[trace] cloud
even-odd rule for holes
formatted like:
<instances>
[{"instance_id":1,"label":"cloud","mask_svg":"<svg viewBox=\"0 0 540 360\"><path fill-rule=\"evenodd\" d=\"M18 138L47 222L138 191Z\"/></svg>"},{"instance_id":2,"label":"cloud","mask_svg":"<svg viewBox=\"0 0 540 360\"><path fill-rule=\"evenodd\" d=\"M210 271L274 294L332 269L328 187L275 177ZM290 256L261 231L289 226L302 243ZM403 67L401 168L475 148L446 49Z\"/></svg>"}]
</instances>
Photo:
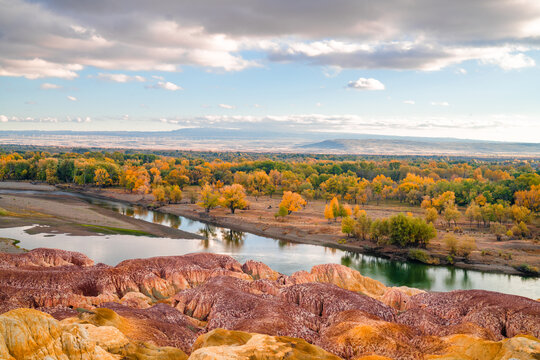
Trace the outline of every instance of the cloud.
<instances>
[{"instance_id":1,"label":"cloud","mask_svg":"<svg viewBox=\"0 0 540 360\"><path fill-rule=\"evenodd\" d=\"M485 64L491 64L496 65L500 67L505 70L521 69L522 68L533 67L536 65L535 60L531 58L522 53L513 54L507 53L503 53L495 57L482 59L481 62Z\"/></svg>"},{"instance_id":2,"label":"cloud","mask_svg":"<svg viewBox=\"0 0 540 360\"><path fill-rule=\"evenodd\" d=\"M158 81L156 84L147 86L147 88L156 89L162 89L170 91L174 91L183 90L183 88L171 82L165 81Z\"/></svg>"},{"instance_id":3,"label":"cloud","mask_svg":"<svg viewBox=\"0 0 540 360\"><path fill-rule=\"evenodd\" d=\"M354 81L350 81L347 86L347 87L359 90L384 90L385 88L384 84L377 80L372 78L359 78L358 80Z\"/></svg>"},{"instance_id":4,"label":"cloud","mask_svg":"<svg viewBox=\"0 0 540 360\"><path fill-rule=\"evenodd\" d=\"M405 104L411 105L415 105L415 101L411 100L406 100L402 102Z\"/></svg>"},{"instance_id":5,"label":"cloud","mask_svg":"<svg viewBox=\"0 0 540 360\"><path fill-rule=\"evenodd\" d=\"M125 74L117 73L100 73L95 77L102 80L103 80L121 83L131 82L134 81L140 82L144 82L147 80L143 77L138 75L130 76ZM91 76L89 77L93 77L95 76Z\"/></svg>"},{"instance_id":6,"label":"cloud","mask_svg":"<svg viewBox=\"0 0 540 360\"><path fill-rule=\"evenodd\" d=\"M293 114L291 115L273 115L259 116L237 115L212 115L192 117L163 117L154 121L185 127L210 127L236 129L259 132L267 130L279 129L290 134L309 132L338 132L344 134L362 133L371 134L415 136L462 137L479 138L489 138L510 141L525 141L520 137L525 129L540 130L537 118L515 114L495 114L475 117L465 116L457 118L453 117L415 116L363 116L352 114ZM490 132L490 136L485 135Z\"/></svg>"},{"instance_id":7,"label":"cloud","mask_svg":"<svg viewBox=\"0 0 540 360\"><path fill-rule=\"evenodd\" d=\"M31 117L29 116L25 117L21 117L13 116L9 117L4 115L0 115L0 122L16 122L25 123L23 122L32 123L62 123L73 122L82 123L86 122L87 123L93 120L88 116L78 116L54 117L47 116L41 117Z\"/></svg>"},{"instance_id":8,"label":"cloud","mask_svg":"<svg viewBox=\"0 0 540 360\"><path fill-rule=\"evenodd\" d=\"M63 87L61 86L56 84L50 83L44 83L40 85L40 88L45 90L54 89L59 89Z\"/></svg>"},{"instance_id":9,"label":"cloud","mask_svg":"<svg viewBox=\"0 0 540 360\"><path fill-rule=\"evenodd\" d=\"M219 108L220 107L224 109L234 109L235 107L231 105L225 104L219 104Z\"/></svg>"},{"instance_id":10,"label":"cloud","mask_svg":"<svg viewBox=\"0 0 540 360\"><path fill-rule=\"evenodd\" d=\"M463 68L460 68L456 70L456 73L459 74L463 75L467 74L467 70Z\"/></svg>"},{"instance_id":11,"label":"cloud","mask_svg":"<svg viewBox=\"0 0 540 360\"><path fill-rule=\"evenodd\" d=\"M83 66L79 64L63 64L47 61L40 58L35 58L31 60L19 59L0 59L0 76L24 77L28 79L35 79L49 77L53 77L67 79L73 79L78 77L77 71L83 70Z\"/></svg>"},{"instance_id":12,"label":"cloud","mask_svg":"<svg viewBox=\"0 0 540 360\"><path fill-rule=\"evenodd\" d=\"M431 0L418 0L411 2L396 0L373 2L353 0L340 0L338 5L331 1L314 3L309 0L267 2L263 1L245 1L233 6L220 0L142 2L98 0L87 2L60 0L0 0L0 76L23 76L30 79L49 77L72 79L85 67L119 71L179 71L182 66L197 66L220 71L239 71L266 61L298 62L331 68L436 70L470 60L511 70L536 65L529 53L540 48L540 3L536 0L478 0L474 2L459 0L448 2L443 6ZM334 72L324 71L331 76Z\"/></svg>"},{"instance_id":13,"label":"cloud","mask_svg":"<svg viewBox=\"0 0 540 360\"><path fill-rule=\"evenodd\" d=\"M67 96L67 99L71 101L78 101L78 99L76 97L72 96Z\"/></svg>"},{"instance_id":14,"label":"cloud","mask_svg":"<svg viewBox=\"0 0 540 360\"><path fill-rule=\"evenodd\" d=\"M431 105L434 106L439 106L448 107L450 104L448 102L444 101L442 102L431 102Z\"/></svg>"}]
</instances>

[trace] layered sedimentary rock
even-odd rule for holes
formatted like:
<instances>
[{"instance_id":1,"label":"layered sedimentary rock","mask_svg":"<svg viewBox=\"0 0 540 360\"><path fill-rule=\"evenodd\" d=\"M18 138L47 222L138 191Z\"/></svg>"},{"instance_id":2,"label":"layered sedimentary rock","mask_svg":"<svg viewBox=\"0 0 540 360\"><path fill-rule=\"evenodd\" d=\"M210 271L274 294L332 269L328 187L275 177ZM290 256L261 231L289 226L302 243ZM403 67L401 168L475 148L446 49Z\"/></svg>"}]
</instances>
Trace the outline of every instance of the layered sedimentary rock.
<instances>
[{"instance_id":1,"label":"layered sedimentary rock","mask_svg":"<svg viewBox=\"0 0 540 360\"><path fill-rule=\"evenodd\" d=\"M90 324L79 324L69 321L60 322L49 315L32 309L15 309L0 316L0 359L15 360L21 359L30 360L57 359L62 360L113 360L121 358L143 358L148 360L169 359L186 359L187 355L179 349L174 348L158 347L150 343L144 343L132 342L117 328L109 326L97 327Z\"/></svg>"},{"instance_id":2,"label":"layered sedimentary rock","mask_svg":"<svg viewBox=\"0 0 540 360\"><path fill-rule=\"evenodd\" d=\"M340 358L328 352L301 339L282 336L275 337L259 334L252 334L243 332L217 329L198 338L193 347L193 352L189 358L191 360L218 360L241 359L254 359L277 360L285 359L290 360L338 360Z\"/></svg>"},{"instance_id":3,"label":"layered sedimentary rock","mask_svg":"<svg viewBox=\"0 0 540 360\"><path fill-rule=\"evenodd\" d=\"M21 256L0 254L0 312L8 312L0 316L0 358L23 359L33 351L53 359L125 357L147 359L186 358L189 353L192 359L248 358L253 359L372 359L383 357L395 359L452 358L475 359L527 359L540 356L540 303L531 299L486 291L473 290L438 293L403 287L387 287L344 266L333 264L315 266L310 272L301 271L289 276L278 273L260 262L249 261L242 265L231 257L206 253L125 261L114 267L94 263L82 254L56 250L37 249ZM39 309L50 316L27 308Z\"/></svg>"}]
</instances>

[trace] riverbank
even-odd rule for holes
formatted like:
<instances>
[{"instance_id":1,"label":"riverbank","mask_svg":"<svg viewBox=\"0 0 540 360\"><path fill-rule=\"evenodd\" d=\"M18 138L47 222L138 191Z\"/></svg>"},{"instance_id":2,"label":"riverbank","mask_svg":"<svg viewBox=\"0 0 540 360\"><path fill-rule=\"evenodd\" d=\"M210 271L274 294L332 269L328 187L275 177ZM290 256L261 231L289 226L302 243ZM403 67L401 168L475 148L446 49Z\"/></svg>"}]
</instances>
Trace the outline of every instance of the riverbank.
<instances>
[{"instance_id":1,"label":"riverbank","mask_svg":"<svg viewBox=\"0 0 540 360\"><path fill-rule=\"evenodd\" d=\"M180 239L202 239L199 235L194 234L170 227L140 220L119 214L113 211L89 204L82 200L72 196L52 193L57 188L46 185L25 183L4 182L0 184L0 190L15 191L7 193L0 194L0 208L4 212L0 218L0 228L27 226L35 226L27 232L32 233L58 234L63 233L79 236L87 236L99 234L121 234L142 235ZM37 191L32 194L16 193L17 190Z\"/></svg>"},{"instance_id":2,"label":"riverbank","mask_svg":"<svg viewBox=\"0 0 540 360\"><path fill-rule=\"evenodd\" d=\"M229 213L227 209L214 209L209 215L196 205L185 201L181 203L157 207L151 195L144 196L126 193L119 189L102 189L65 186L60 186L62 190L74 191L90 196L133 204L149 208L230 229L290 242L323 246L372 255L399 261L418 261L409 249L392 246L380 246L370 241L360 241L346 238L341 234L339 222L329 223L321 217L324 202L319 203L313 202L303 211L291 215L283 221L276 220L273 215L278 207L280 199L267 197L256 199L250 198L250 209L245 211L239 210L234 215ZM502 242L494 241L492 234L473 233L478 248L467 258L454 257L453 264L449 262L442 238L446 232L439 230L439 234L426 249L422 249L430 265L451 265L457 268L515 275L528 275L516 269L519 265L526 264L533 267L540 267L540 244L531 240L517 240ZM400 212L412 210L419 216L419 209L399 208L384 208L371 206L366 208L369 216L387 216Z\"/></svg>"}]
</instances>

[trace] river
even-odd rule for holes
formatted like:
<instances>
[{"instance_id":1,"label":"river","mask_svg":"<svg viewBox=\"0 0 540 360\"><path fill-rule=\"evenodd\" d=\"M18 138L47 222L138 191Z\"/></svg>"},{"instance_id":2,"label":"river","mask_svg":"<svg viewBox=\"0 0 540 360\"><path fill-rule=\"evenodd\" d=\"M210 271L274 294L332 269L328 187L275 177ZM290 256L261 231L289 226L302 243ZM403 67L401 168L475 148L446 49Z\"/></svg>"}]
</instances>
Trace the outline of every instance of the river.
<instances>
[{"instance_id":1,"label":"river","mask_svg":"<svg viewBox=\"0 0 540 360\"><path fill-rule=\"evenodd\" d=\"M285 274L291 274L296 271L303 270L309 271L313 265L328 263L338 263L354 268L364 275L380 281L388 286L406 286L435 291L449 291L459 289L483 289L525 296L536 299L540 297L540 279L523 277L515 275L498 274L440 266L433 266L420 263L393 261L382 258L322 246L292 243L214 226L175 215L149 210L144 207L67 192L57 191L46 193L76 196L94 205L109 209L121 214L142 220L176 228L205 236L204 240L159 238L155 237L121 235L71 236L67 234L39 234L31 235L26 232L30 227L19 227L0 229L0 236L20 240L19 246L28 249L47 247L82 252L97 262L114 265L123 260L157 256L180 255L195 252L210 252L229 255L241 262L251 259L263 262L275 270ZM0 193L37 193L32 191L0 190Z\"/></svg>"}]
</instances>

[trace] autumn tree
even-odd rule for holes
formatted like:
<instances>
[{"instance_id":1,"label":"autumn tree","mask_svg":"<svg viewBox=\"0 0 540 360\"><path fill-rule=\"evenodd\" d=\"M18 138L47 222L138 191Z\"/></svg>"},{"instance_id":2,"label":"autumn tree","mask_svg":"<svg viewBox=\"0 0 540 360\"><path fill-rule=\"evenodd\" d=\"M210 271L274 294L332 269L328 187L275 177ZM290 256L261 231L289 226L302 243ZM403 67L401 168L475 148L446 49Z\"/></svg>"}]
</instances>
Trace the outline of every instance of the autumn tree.
<instances>
[{"instance_id":1,"label":"autumn tree","mask_svg":"<svg viewBox=\"0 0 540 360\"><path fill-rule=\"evenodd\" d=\"M106 169L100 168L99 168L95 170L94 175L94 181L97 186L101 187L109 185L111 182L110 176Z\"/></svg>"},{"instance_id":2,"label":"autumn tree","mask_svg":"<svg viewBox=\"0 0 540 360\"><path fill-rule=\"evenodd\" d=\"M219 205L220 201L220 197L219 193L215 191L208 183L202 186L200 193L200 202L196 204L203 208L207 214L211 209L215 208Z\"/></svg>"},{"instance_id":3,"label":"autumn tree","mask_svg":"<svg viewBox=\"0 0 540 360\"><path fill-rule=\"evenodd\" d=\"M248 176L248 184L250 191L255 197L256 199L262 194L263 194L265 189L270 182L270 178L265 171L255 171Z\"/></svg>"},{"instance_id":4,"label":"autumn tree","mask_svg":"<svg viewBox=\"0 0 540 360\"><path fill-rule=\"evenodd\" d=\"M249 205L246 199L245 191L243 186L239 184L234 184L232 185L226 186L222 189L220 201L220 204L225 207L230 209L232 214L234 214L236 209L242 209Z\"/></svg>"},{"instance_id":5,"label":"autumn tree","mask_svg":"<svg viewBox=\"0 0 540 360\"><path fill-rule=\"evenodd\" d=\"M367 239L368 236L371 228L371 224L372 222L370 218L365 214L361 214L355 221L354 228L353 227L353 232L354 236L363 240Z\"/></svg>"},{"instance_id":6,"label":"autumn tree","mask_svg":"<svg viewBox=\"0 0 540 360\"><path fill-rule=\"evenodd\" d=\"M281 207L285 207L287 210L289 216L292 212L300 211L299 210L306 206L306 202L298 193L294 193L290 191L285 191L283 194L282 200L279 206Z\"/></svg>"},{"instance_id":7,"label":"autumn tree","mask_svg":"<svg viewBox=\"0 0 540 360\"><path fill-rule=\"evenodd\" d=\"M324 216L329 222L333 219L335 219L335 217L333 209L329 204L326 204L325 207L324 212Z\"/></svg>"},{"instance_id":8,"label":"autumn tree","mask_svg":"<svg viewBox=\"0 0 540 360\"><path fill-rule=\"evenodd\" d=\"M447 221L449 228L451 224L451 222L454 222L454 225L457 225L457 220L461 217L461 213L460 212L455 205L450 205L452 206L448 206L444 209L443 216L446 221Z\"/></svg>"},{"instance_id":9,"label":"autumn tree","mask_svg":"<svg viewBox=\"0 0 540 360\"><path fill-rule=\"evenodd\" d=\"M526 207L517 205L513 205L510 210L510 214L515 223L519 223L522 222L527 223L530 221L531 217L531 210L530 210Z\"/></svg>"},{"instance_id":10,"label":"autumn tree","mask_svg":"<svg viewBox=\"0 0 540 360\"><path fill-rule=\"evenodd\" d=\"M341 231L349 237L354 234L354 228L356 223L355 219L354 219L350 217L346 217L342 219L341 226Z\"/></svg>"},{"instance_id":11,"label":"autumn tree","mask_svg":"<svg viewBox=\"0 0 540 360\"><path fill-rule=\"evenodd\" d=\"M165 188L166 192L166 196L171 203L179 203L182 199L182 191L178 185L174 185L172 186L168 186Z\"/></svg>"},{"instance_id":12,"label":"autumn tree","mask_svg":"<svg viewBox=\"0 0 540 360\"><path fill-rule=\"evenodd\" d=\"M473 201L467 208L465 212L465 216L470 223L471 228L473 222L476 222L478 227L480 221L482 220L482 215L480 205L479 207L475 201Z\"/></svg>"},{"instance_id":13,"label":"autumn tree","mask_svg":"<svg viewBox=\"0 0 540 360\"><path fill-rule=\"evenodd\" d=\"M515 203L520 206L523 206L535 212L540 212L540 184L536 185L532 185L529 191L517 191L514 195L515 199Z\"/></svg>"},{"instance_id":14,"label":"autumn tree","mask_svg":"<svg viewBox=\"0 0 540 360\"><path fill-rule=\"evenodd\" d=\"M159 185L152 190L152 194L155 200L160 203L165 202L166 198L166 194L165 190L163 186Z\"/></svg>"},{"instance_id":15,"label":"autumn tree","mask_svg":"<svg viewBox=\"0 0 540 360\"><path fill-rule=\"evenodd\" d=\"M455 193L452 191L446 191L437 197L433 199L432 200L432 206L436 208L439 213L441 213L448 207L452 207L455 202Z\"/></svg>"},{"instance_id":16,"label":"autumn tree","mask_svg":"<svg viewBox=\"0 0 540 360\"><path fill-rule=\"evenodd\" d=\"M184 173L178 169L172 169L165 177L165 181L170 184L173 185L177 185L182 189L188 184L189 184L190 180L188 176Z\"/></svg>"},{"instance_id":17,"label":"autumn tree","mask_svg":"<svg viewBox=\"0 0 540 360\"><path fill-rule=\"evenodd\" d=\"M434 224L438 218L438 213L436 209L432 207L425 209L425 218L426 222Z\"/></svg>"}]
</instances>

